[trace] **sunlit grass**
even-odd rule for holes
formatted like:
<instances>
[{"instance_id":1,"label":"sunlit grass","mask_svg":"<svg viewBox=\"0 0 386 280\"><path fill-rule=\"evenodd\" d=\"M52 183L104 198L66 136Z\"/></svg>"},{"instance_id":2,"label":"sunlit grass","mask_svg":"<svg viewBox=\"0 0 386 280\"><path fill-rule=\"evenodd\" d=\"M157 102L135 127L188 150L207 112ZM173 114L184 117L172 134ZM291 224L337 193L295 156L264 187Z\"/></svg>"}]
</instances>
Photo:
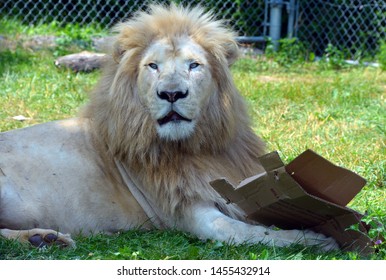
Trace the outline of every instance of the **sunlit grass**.
<instances>
[{"instance_id":1,"label":"sunlit grass","mask_svg":"<svg viewBox=\"0 0 386 280\"><path fill-rule=\"evenodd\" d=\"M254 130L267 142L269 151L277 150L286 163L306 149L312 149L332 162L356 172L367 180L367 185L348 206L362 212L366 211L379 220L385 222L386 210L385 168L386 164L385 136L386 112L385 98L386 84L386 73L374 68L349 68L339 72L323 69L314 64L291 68L284 68L264 59L242 59L232 68L236 84L242 94L247 100ZM357 253L337 252L322 254L312 249L299 246L281 249L259 245L249 246L233 246L211 241L204 242L184 233L173 231L158 231L144 232L137 230L112 236L98 235L91 237L76 237L78 249L62 250L53 247L46 250L37 250L0 238L0 259L204 259L355 259L361 258ZM87 100L87 95L100 75L99 71L88 74L76 74L70 71L56 68L53 63L55 50L32 51L18 48L10 51L0 48L0 132L44 122L76 116L79 109ZM383 247L379 254L366 257L380 260L386 258L386 251ZM17 121L11 118L18 115L22 115L31 119L23 122ZM384 236L386 231L383 227Z\"/></svg>"},{"instance_id":2,"label":"sunlit grass","mask_svg":"<svg viewBox=\"0 0 386 280\"><path fill-rule=\"evenodd\" d=\"M75 116L80 106L87 97L87 94L91 89L94 84L99 73L85 74L75 74L65 70L59 70L54 66L52 53L46 52L37 53L23 52L18 50L14 52L6 51L0 53L0 73L1 77L0 90L1 107L0 114L0 118L1 122L0 131L18 128L28 125ZM24 122L13 121L12 117L22 115L30 119Z\"/></svg>"}]
</instances>

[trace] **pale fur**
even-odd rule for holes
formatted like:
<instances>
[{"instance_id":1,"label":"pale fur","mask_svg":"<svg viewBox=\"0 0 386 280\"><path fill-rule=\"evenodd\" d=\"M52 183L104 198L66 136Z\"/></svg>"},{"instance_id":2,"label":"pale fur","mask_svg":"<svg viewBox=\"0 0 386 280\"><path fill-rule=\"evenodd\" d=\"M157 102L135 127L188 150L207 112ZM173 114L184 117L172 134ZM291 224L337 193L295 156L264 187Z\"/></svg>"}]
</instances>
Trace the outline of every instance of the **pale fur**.
<instances>
[{"instance_id":1,"label":"pale fur","mask_svg":"<svg viewBox=\"0 0 386 280\"><path fill-rule=\"evenodd\" d=\"M127 164L140 179L145 188L150 187L148 191L158 197L163 210L172 214L189 204L199 201L216 201L219 205L224 203L209 185L209 181L226 175L231 181L236 182L261 170L257 157L263 154L264 145L251 129L244 102L234 85L228 65L237 57L238 50L233 33L224 27L220 21L213 21L211 14L205 14L199 7L189 11L173 5L170 10L160 6L152 6L151 14L140 13L132 20L118 25L116 29L119 33L113 54L115 58L94 94L85 114L92 119L92 124L97 140L102 142L102 149L108 146L109 152ZM138 83L145 82L137 80L141 56L155 39L167 37L171 44L178 44L178 39L186 36L191 38L206 50L216 92L206 92L201 94L209 95L210 100L203 112L192 137L178 141L167 141L158 137L153 120L136 93Z\"/></svg>"},{"instance_id":2,"label":"pale fur","mask_svg":"<svg viewBox=\"0 0 386 280\"><path fill-rule=\"evenodd\" d=\"M73 205L78 224L66 229L65 221L46 223L33 216L36 227L65 229L70 232L116 231L146 224L144 213L139 210L115 165L114 160L119 161L129 172L134 182L159 212L165 226L174 227L191 232L201 237L241 243L246 242L263 242L285 246L298 242L313 245L321 243L327 250L336 246L333 240L311 232L291 231L275 231L256 225L247 224L242 211L234 205L228 204L209 186L210 181L224 176L236 184L239 180L262 171L257 157L264 153L264 144L252 131L245 104L234 84L229 67L237 58L238 50L233 33L200 7L188 9L173 5L169 7L157 5L150 7L150 13L139 12L131 20L119 24L115 29L117 34L110 59L105 68L104 73L80 119L73 120L70 126L65 122L57 123L64 130L63 135L57 131L57 145L65 141L68 128L72 125L82 132L84 147L74 157L90 158L90 166L105 183L90 177L94 185L64 186L70 189L77 188L78 195L89 194L90 198L83 201L84 205ZM185 131L180 135L176 129L165 130L157 125L157 108L163 109L170 104L157 97L156 87L169 87L178 89L183 83L189 91L188 97L175 102L172 106L194 118L194 130L188 122L175 122L176 127ZM0 182L3 195L0 199L0 208L8 214L0 218L0 226L9 228L10 220L20 217L7 210L13 198L6 193L21 192L21 188ZM183 75L177 71L166 74L162 65L169 65L173 69L183 69L188 61L196 59L204 62L196 70L186 69ZM155 60L160 63L159 72L149 72L147 56L152 57L158 53L163 55ZM115 215L119 221L116 227L97 217L103 214ZM99 194L109 190L115 209ZM101 208L85 215L82 211L99 203ZM28 229L32 222L27 225L15 222L13 229ZM155 43L167 51L163 52L151 51ZM13 171L4 168L0 161L0 167L5 175ZM130 199L130 204L123 202L122 193ZM52 187L56 190L49 195L61 197L56 192L60 188ZM86 219L93 221L87 223L83 230L82 225ZM53 218L46 212L44 219ZM181 58L182 54L194 56ZM30 201L29 206L33 207L34 201ZM33 134L32 129L24 133ZM80 165L78 172L84 172ZM205 73L207 80L201 79ZM12 133L5 136L12 138ZM125 219L128 225L123 226ZM40 192L37 185L35 191ZM54 205L46 205L48 209Z\"/></svg>"}]
</instances>

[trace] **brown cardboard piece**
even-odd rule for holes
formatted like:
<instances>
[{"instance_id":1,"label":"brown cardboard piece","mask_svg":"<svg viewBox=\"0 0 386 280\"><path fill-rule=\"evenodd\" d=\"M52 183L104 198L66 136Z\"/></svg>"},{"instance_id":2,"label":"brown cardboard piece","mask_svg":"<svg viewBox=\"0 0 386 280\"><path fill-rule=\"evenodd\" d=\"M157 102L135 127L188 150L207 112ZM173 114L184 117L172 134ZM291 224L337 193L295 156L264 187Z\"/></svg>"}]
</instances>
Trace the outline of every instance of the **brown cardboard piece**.
<instances>
[{"instance_id":1,"label":"brown cardboard piece","mask_svg":"<svg viewBox=\"0 0 386 280\"><path fill-rule=\"evenodd\" d=\"M366 254L373 252L372 241L367 235L367 229L361 221L362 214L344 206L364 187L366 181L358 175L346 169L337 166L310 150L307 150L285 166L276 151L258 158L266 171L244 180L236 187L223 178L211 182L212 187L228 202L236 204L245 211L248 219L256 221L267 226L275 226L282 229L310 229L333 237L344 250L354 250ZM348 228L355 224L359 224L359 231Z\"/></svg>"}]
</instances>

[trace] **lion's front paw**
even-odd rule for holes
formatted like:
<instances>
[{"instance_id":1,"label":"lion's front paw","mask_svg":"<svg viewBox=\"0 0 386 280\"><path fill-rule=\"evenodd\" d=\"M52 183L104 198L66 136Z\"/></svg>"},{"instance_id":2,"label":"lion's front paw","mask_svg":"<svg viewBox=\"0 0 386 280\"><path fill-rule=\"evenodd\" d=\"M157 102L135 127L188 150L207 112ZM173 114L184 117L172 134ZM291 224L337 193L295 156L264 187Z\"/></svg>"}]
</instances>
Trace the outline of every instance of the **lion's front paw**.
<instances>
[{"instance_id":1,"label":"lion's front paw","mask_svg":"<svg viewBox=\"0 0 386 280\"><path fill-rule=\"evenodd\" d=\"M324 251L329 251L339 249L340 246L338 244L332 237L328 237L323 234L314 232L309 230L305 231L304 232L304 238L303 236L304 241L304 245L311 246L317 246Z\"/></svg>"},{"instance_id":2,"label":"lion's front paw","mask_svg":"<svg viewBox=\"0 0 386 280\"><path fill-rule=\"evenodd\" d=\"M38 232L29 233L29 235L28 242L34 246L40 248L53 245L61 247L75 247L75 242L74 242L69 234L64 234L50 230L46 230L42 229L43 230L32 230Z\"/></svg>"},{"instance_id":3,"label":"lion's front paw","mask_svg":"<svg viewBox=\"0 0 386 280\"><path fill-rule=\"evenodd\" d=\"M12 239L24 243L29 243L36 247L41 248L46 246L55 245L62 247L75 247L75 243L69 234L63 234L59 232L52 230L48 229L34 228L35 229L24 230L20 230L0 229L0 235L8 239Z\"/></svg>"},{"instance_id":4,"label":"lion's front paw","mask_svg":"<svg viewBox=\"0 0 386 280\"><path fill-rule=\"evenodd\" d=\"M329 251L339 249L338 243L332 238L316 232L309 230L278 230L280 231L270 232L274 234L273 235L270 240L274 244L281 247L289 246L295 244L306 246L314 246L319 248L324 251Z\"/></svg>"}]
</instances>

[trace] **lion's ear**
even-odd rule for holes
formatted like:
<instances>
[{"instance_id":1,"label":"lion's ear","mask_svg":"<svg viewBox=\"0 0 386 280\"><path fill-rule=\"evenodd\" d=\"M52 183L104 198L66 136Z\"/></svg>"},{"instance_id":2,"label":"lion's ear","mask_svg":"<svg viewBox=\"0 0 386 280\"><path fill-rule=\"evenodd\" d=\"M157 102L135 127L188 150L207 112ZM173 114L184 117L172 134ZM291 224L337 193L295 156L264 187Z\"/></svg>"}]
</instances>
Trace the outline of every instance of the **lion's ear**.
<instances>
[{"instance_id":1,"label":"lion's ear","mask_svg":"<svg viewBox=\"0 0 386 280\"><path fill-rule=\"evenodd\" d=\"M226 57L228 64L228 66L230 66L236 61L239 56L239 49L237 44L235 41L231 41L233 42L230 42L225 45Z\"/></svg>"},{"instance_id":2,"label":"lion's ear","mask_svg":"<svg viewBox=\"0 0 386 280\"><path fill-rule=\"evenodd\" d=\"M116 42L113 46L113 50L112 55L115 62L119 63L121 59L125 52L126 51L122 48L118 42Z\"/></svg>"}]
</instances>

